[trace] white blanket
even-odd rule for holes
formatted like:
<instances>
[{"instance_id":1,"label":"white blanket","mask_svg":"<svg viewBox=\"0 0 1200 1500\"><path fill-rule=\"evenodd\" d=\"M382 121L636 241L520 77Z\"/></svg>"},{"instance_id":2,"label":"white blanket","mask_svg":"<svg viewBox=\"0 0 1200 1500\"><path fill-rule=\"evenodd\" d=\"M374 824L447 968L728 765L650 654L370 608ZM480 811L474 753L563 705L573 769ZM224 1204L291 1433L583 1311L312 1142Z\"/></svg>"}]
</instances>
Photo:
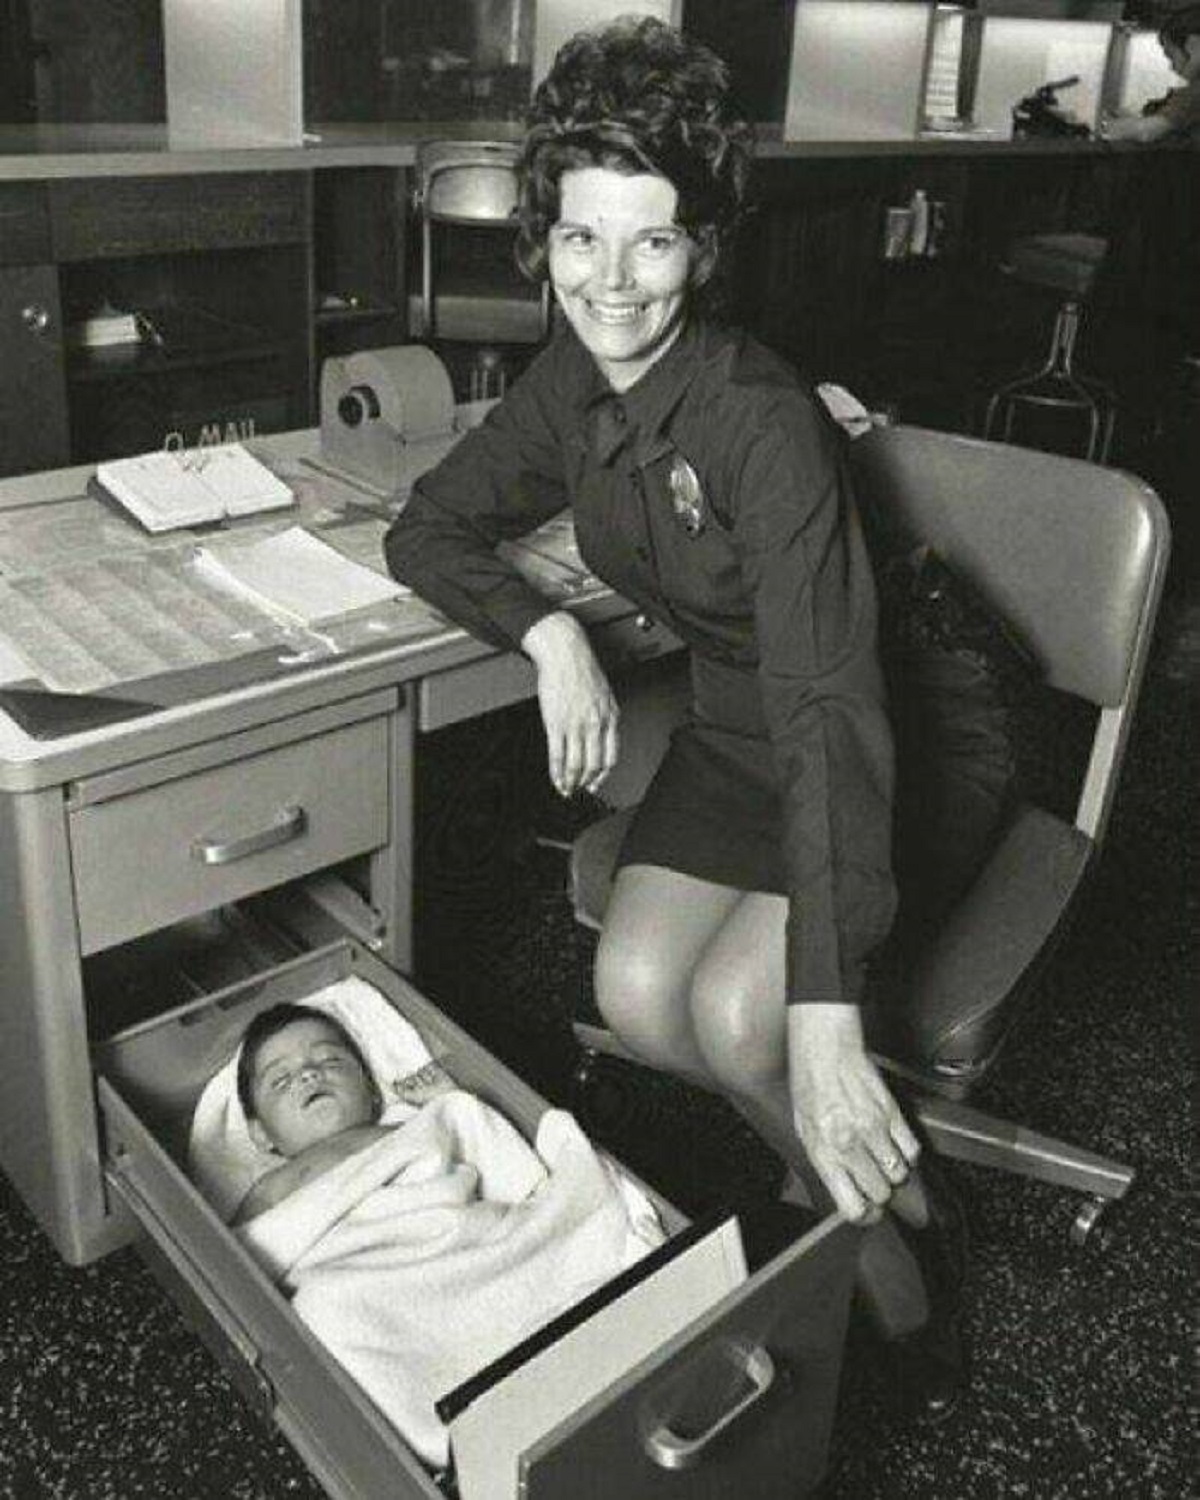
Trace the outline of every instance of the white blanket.
<instances>
[{"instance_id":1,"label":"white blanket","mask_svg":"<svg viewBox=\"0 0 1200 1500\"><path fill-rule=\"evenodd\" d=\"M443 1466L448 1456L447 1432L433 1409L436 1400L661 1242L663 1235L649 1206L599 1157L567 1113L551 1109L539 1121L535 1152L503 1117L473 1096L458 1091L436 1098L393 1132L311 1182L236 1231L244 1242L293 1297L293 1307L429 1464Z\"/></svg>"}]
</instances>

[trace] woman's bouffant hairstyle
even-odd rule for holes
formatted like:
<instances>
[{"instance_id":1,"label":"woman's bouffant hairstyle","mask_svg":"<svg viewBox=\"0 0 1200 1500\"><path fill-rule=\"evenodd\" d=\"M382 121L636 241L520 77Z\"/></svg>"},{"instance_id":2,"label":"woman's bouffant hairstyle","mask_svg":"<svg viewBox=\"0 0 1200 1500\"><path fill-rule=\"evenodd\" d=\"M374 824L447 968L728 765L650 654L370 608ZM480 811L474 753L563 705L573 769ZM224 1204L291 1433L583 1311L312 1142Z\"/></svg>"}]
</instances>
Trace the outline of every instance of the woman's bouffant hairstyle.
<instances>
[{"instance_id":1,"label":"woman's bouffant hairstyle","mask_svg":"<svg viewBox=\"0 0 1200 1500\"><path fill-rule=\"evenodd\" d=\"M653 18L623 18L605 27L576 35L561 48L532 103L522 161L521 223L516 256L524 272L536 280L546 275L548 233L559 217L559 184L565 170L598 165L631 174L648 172L668 178L679 194L678 221L699 243L720 253L740 216L752 152L752 132L732 104L728 68L711 50Z\"/></svg>"}]
</instances>

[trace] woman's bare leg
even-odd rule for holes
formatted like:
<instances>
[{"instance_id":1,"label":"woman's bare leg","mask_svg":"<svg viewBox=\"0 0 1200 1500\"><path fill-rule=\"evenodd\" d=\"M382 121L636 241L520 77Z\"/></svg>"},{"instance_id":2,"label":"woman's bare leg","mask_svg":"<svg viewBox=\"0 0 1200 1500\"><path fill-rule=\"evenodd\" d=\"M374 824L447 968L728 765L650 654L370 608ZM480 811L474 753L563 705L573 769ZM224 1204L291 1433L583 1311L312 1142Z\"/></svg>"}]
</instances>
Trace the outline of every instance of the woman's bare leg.
<instances>
[{"instance_id":1,"label":"woman's bare leg","mask_svg":"<svg viewBox=\"0 0 1200 1500\"><path fill-rule=\"evenodd\" d=\"M742 898L741 892L656 866L628 865L617 873L595 961L596 1003L612 1029L629 1048L648 1063L712 1085L703 1056L696 1045L690 1001L693 974L700 957Z\"/></svg>"},{"instance_id":2,"label":"woman's bare leg","mask_svg":"<svg viewBox=\"0 0 1200 1500\"><path fill-rule=\"evenodd\" d=\"M826 1212L831 1203L796 1134L786 1071L785 958L786 899L776 895L749 892L733 907L697 962L692 983L691 1005L696 1044L710 1074L764 1139L775 1149L803 1183L814 1206ZM887 1216L865 1236L859 1271L860 1285L887 1337L897 1337L924 1325L930 1311L919 1269ZM911 1220L924 1221L925 1211L919 1180L915 1175L893 1195L892 1204ZM911 1205L896 1200L913 1198Z\"/></svg>"}]
</instances>

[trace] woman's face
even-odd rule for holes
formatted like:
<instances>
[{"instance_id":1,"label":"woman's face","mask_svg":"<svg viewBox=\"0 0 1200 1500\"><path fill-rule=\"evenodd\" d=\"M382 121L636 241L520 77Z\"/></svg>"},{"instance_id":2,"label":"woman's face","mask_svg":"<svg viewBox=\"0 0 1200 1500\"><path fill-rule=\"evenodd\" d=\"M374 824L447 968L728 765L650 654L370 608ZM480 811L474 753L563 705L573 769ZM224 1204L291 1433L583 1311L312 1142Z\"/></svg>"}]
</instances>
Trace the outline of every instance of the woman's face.
<instances>
[{"instance_id":1,"label":"woman's face","mask_svg":"<svg viewBox=\"0 0 1200 1500\"><path fill-rule=\"evenodd\" d=\"M632 175L601 167L584 167L565 171L560 181L560 216L549 236L549 275L559 306L615 390L627 390L667 349L679 330L688 285L697 283L709 269L692 238L676 222L678 192L666 178L647 173Z\"/></svg>"}]
</instances>

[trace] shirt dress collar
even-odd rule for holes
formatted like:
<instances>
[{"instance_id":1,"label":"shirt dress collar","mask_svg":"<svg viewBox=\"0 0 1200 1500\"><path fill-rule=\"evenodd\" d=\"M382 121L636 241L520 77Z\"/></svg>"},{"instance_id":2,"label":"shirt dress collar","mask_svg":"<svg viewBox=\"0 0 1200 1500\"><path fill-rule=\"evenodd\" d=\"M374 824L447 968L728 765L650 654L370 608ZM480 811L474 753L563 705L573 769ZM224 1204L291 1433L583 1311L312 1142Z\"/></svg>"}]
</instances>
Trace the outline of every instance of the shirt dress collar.
<instances>
[{"instance_id":1,"label":"shirt dress collar","mask_svg":"<svg viewBox=\"0 0 1200 1500\"><path fill-rule=\"evenodd\" d=\"M595 459L605 467L632 441L636 465L643 468L673 449L665 429L703 363L701 334L689 320L667 352L629 389L621 394L612 389L593 362L592 377L586 382L580 403L581 415Z\"/></svg>"}]
</instances>

